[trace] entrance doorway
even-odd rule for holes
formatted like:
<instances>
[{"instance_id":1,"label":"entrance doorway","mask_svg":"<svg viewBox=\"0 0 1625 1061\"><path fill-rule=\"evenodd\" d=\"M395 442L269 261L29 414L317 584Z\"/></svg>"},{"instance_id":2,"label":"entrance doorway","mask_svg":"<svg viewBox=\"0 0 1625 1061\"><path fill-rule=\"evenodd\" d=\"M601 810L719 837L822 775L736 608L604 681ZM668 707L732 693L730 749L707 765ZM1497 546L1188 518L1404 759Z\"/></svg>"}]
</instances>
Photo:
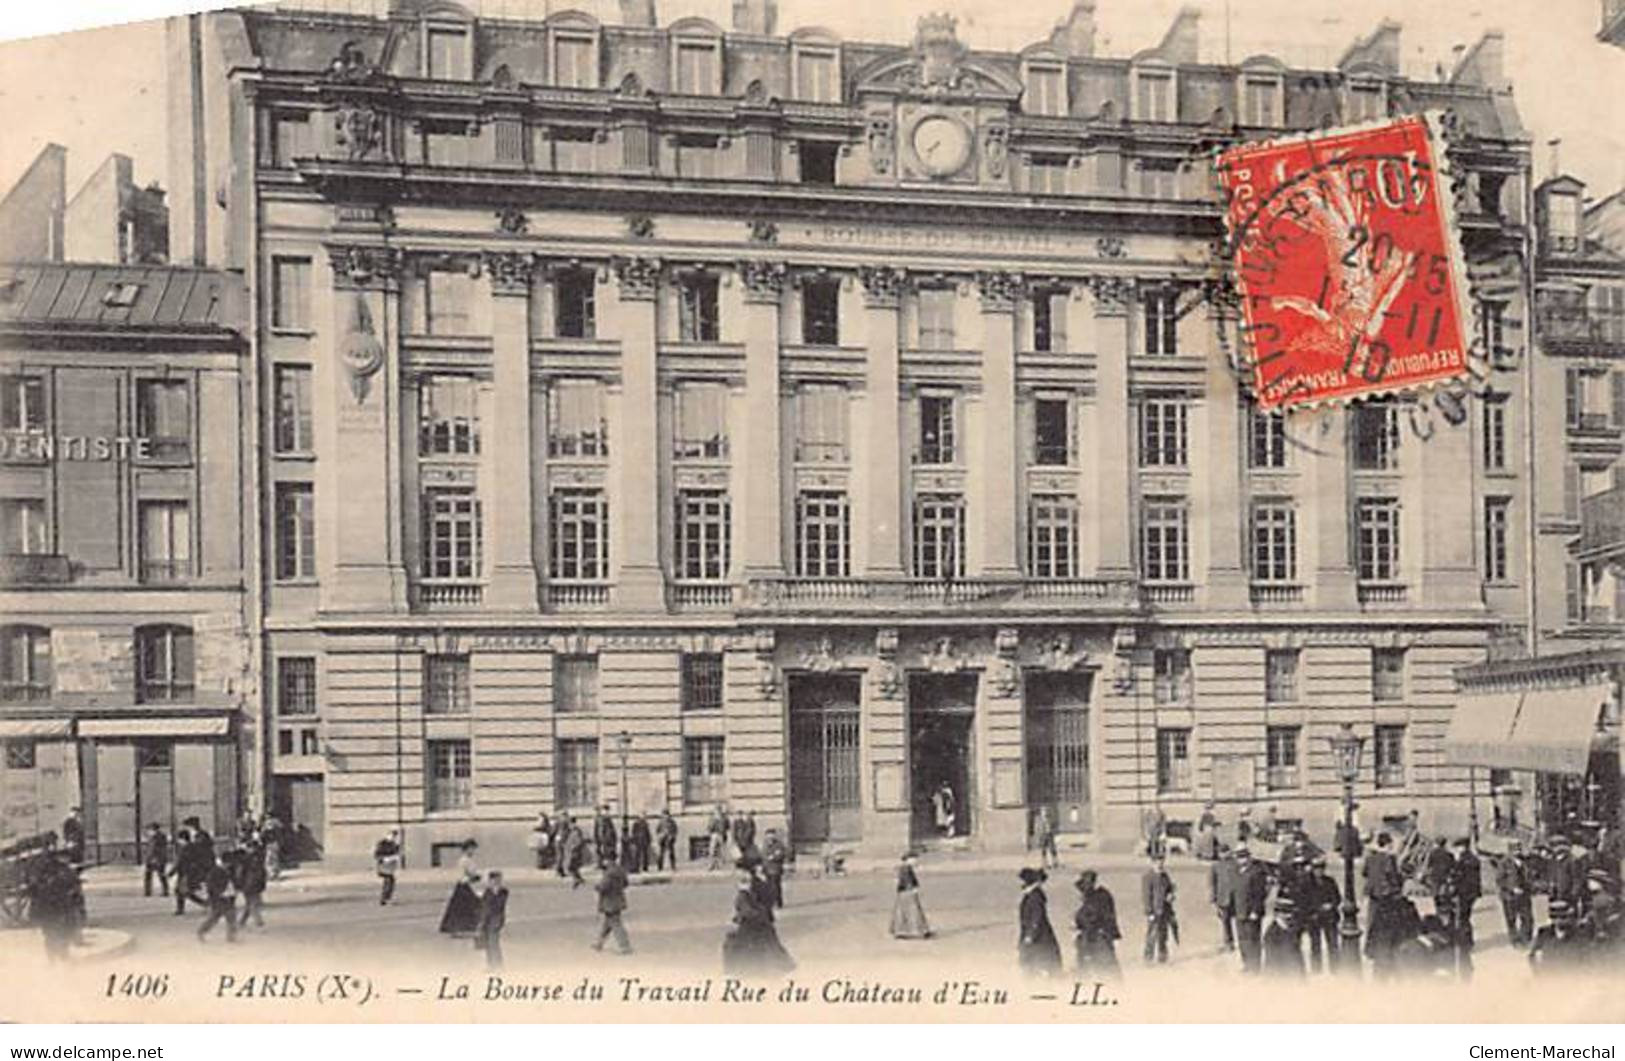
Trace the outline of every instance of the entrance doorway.
<instances>
[{"instance_id":1,"label":"entrance doorway","mask_svg":"<svg viewBox=\"0 0 1625 1061\"><path fill-rule=\"evenodd\" d=\"M791 675L789 682L790 746L790 826L792 842L798 845L815 845L830 841L854 840L861 836L860 714L861 681L858 675Z\"/></svg>"},{"instance_id":2,"label":"entrance doorway","mask_svg":"<svg viewBox=\"0 0 1625 1061\"><path fill-rule=\"evenodd\" d=\"M295 861L319 860L322 856L325 822L324 780L321 775L278 776L274 781L272 809L287 831L285 850L288 857Z\"/></svg>"},{"instance_id":3,"label":"entrance doorway","mask_svg":"<svg viewBox=\"0 0 1625 1061\"><path fill-rule=\"evenodd\" d=\"M910 675L908 722L910 765L911 833L914 842L943 842L970 835L973 829L974 785L974 721L977 686L976 675Z\"/></svg>"},{"instance_id":4,"label":"entrance doorway","mask_svg":"<svg viewBox=\"0 0 1625 1061\"><path fill-rule=\"evenodd\" d=\"M1040 808L1047 808L1052 823L1059 832L1079 832L1091 829L1089 720L1092 674L1039 672L1027 675L1024 682L1025 703L1026 789L1033 826Z\"/></svg>"}]
</instances>

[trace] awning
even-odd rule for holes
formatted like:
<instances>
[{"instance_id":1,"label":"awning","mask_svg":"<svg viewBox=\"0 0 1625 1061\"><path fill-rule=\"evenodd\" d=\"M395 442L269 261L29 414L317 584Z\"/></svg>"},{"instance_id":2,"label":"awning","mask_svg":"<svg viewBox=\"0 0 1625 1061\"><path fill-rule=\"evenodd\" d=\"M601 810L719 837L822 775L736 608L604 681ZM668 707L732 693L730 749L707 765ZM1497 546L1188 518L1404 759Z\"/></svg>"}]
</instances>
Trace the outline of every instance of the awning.
<instances>
[{"instance_id":1,"label":"awning","mask_svg":"<svg viewBox=\"0 0 1625 1061\"><path fill-rule=\"evenodd\" d=\"M147 717L100 719L84 719L79 722L80 737L106 739L129 738L215 738L227 736L231 718L223 716L207 717Z\"/></svg>"},{"instance_id":2,"label":"awning","mask_svg":"<svg viewBox=\"0 0 1625 1061\"><path fill-rule=\"evenodd\" d=\"M1521 691L1464 695L1455 706L1443 744L1445 762L1453 765L1505 767L1504 756L1526 694Z\"/></svg>"},{"instance_id":3,"label":"awning","mask_svg":"<svg viewBox=\"0 0 1625 1061\"><path fill-rule=\"evenodd\" d=\"M1601 711L1613 692L1609 686L1593 685L1574 688L1527 690L1510 739L1495 765L1508 768L1583 775L1586 771Z\"/></svg>"},{"instance_id":4,"label":"awning","mask_svg":"<svg viewBox=\"0 0 1625 1061\"><path fill-rule=\"evenodd\" d=\"M68 719L2 719L0 723L0 739L23 740L66 740L72 738L72 721Z\"/></svg>"}]
</instances>

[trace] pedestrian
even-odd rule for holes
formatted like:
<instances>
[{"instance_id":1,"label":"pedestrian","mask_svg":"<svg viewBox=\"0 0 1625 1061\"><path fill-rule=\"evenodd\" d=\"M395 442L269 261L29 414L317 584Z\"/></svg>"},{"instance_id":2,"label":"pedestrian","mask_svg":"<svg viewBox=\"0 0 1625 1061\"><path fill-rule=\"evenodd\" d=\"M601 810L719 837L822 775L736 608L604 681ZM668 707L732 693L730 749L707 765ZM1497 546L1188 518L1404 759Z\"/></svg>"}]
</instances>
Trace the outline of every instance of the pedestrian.
<instances>
[{"instance_id":1,"label":"pedestrian","mask_svg":"<svg viewBox=\"0 0 1625 1061\"><path fill-rule=\"evenodd\" d=\"M608 806L604 805L599 807L594 826L594 839L595 851L599 868L605 868L609 862L617 860L618 850L618 833Z\"/></svg>"},{"instance_id":2,"label":"pedestrian","mask_svg":"<svg viewBox=\"0 0 1625 1061\"><path fill-rule=\"evenodd\" d=\"M565 873L571 880L573 890L585 884L581 871L587 860L588 844L585 834L579 823L571 818L563 850Z\"/></svg>"},{"instance_id":3,"label":"pedestrian","mask_svg":"<svg viewBox=\"0 0 1625 1061\"><path fill-rule=\"evenodd\" d=\"M151 897L155 878L160 886L162 897L168 898L169 892L168 869L170 840L158 822L149 824L143 852L143 884L144 896Z\"/></svg>"},{"instance_id":4,"label":"pedestrian","mask_svg":"<svg viewBox=\"0 0 1625 1061\"><path fill-rule=\"evenodd\" d=\"M1436 838L1434 846L1428 851L1424 862L1423 879L1424 884L1435 901L1435 912L1443 916L1443 912L1440 908L1440 901L1448 880L1453 871L1454 859L1447 845L1447 839L1442 836Z\"/></svg>"},{"instance_id":5,"label":"pedestrian","mask_svg":"<svg viewBox=\"0 0 1625 1061\"><path fill-rule=\"evenodd\" d=\"M251 920L256 928L265 928L263 917L264 897L268 882L268 875L265 857L265 847L255 838L238 852L233 865L234 883L243 900L243 909L239 923L246 928Z\"/></svg>"},{"instance_id":6,"label":"pedestrian","mask_svg":"<svg viewBox=\"0 0 1625 1061\"><path fill-rule=\"evenodd\" d=\"M1166 851L1167 819L1165 811L1159 806L1153 806L1145 809L1142 815L1142 830L1145 840L1145 852L1149 858Z\"/></svg>"},{"instance_id":7,"label":"pedestrian","mask_svg":"<svg viewBox=\"0 0 1625 1061\"><path fill-rule=\"evenodd\" d=\"M536 869L544 870L550 867L553 855L553 844L552 825L547 814L541 811L526 844L534 852Z\"/></svg>"},{"instance_id":8,"label":"pedestrian","mask_svg":"<svg viewBox=\"0 0 1625 1061\"><path fill-rule=\"evenodd\" d=\"M69 861L76 865L83 864L85 853L85 830L80 816L81 812L80 807L72 807L62 824L61 835L62 846Z\"/></svg>"},{"instance_id":9,"label":"pedestrian","mask_svg":"<svg viewBox=\"0 0 1625 1061\"><path fill-rule=\"evenodd\" d=\"M755 858L759 853L756 847L756 825L753 812L749 811L744 811L737 816L733 824L734 841L742 858Z\"/></svg>"},{"instance_id":10,"label":"pedestrian","mask_svg":"<svg viewBox=\"0 0 1625 1061\"><path fill-rule=\"evenodd\" d=\"M380 880L379 906L388 905L393 898L396 886L396 878L402 863L402 858L399 828L392 828L375 846L373 854L376 872Z\"/></svg>"},{"instance_id":11,"label":"pedestrian","mask_svg":"<svg viewBox=\"0 0 1625 1061\"><path fill-rule=\"evenodd\" d=\"M723 806L719 804L714 810L708 824L709 853L710 857L708 868L712 870L721 869L728 842L730 826L729 819Z\"/></svg>"},{"instance_id":12,"label":"pedestrian","mask_svg":"<svg viewBox=\"0 0 1625 1061\"><path fill-rule=\"evenodd\" d=\"M1146 936L1143 955L1147 962L1166 963L1168 959L1168 941L1171 933L1177 937L1177 920L1175 910L1175 885L1166 870L1165 859L1159 851L1151 857L1149 868L1142 875L1142 897L1146 920Z\"/></svg>"},{"instance_id":13,"label":"pedestrian","mask_svg":"<svg viewBox=\"0 0 1625 1061\"><path fill-rule=\"evenodd\" d=\"M1296 923L1298 913L1293 899L1284 895L1277 895L1274 907L1274 917L1263 936L1263 956L1265 972L1274 975L1301 979L1306 975L1299 932Z\"/></svg>"},{"instance_id":14,"label":"pedestrian","mask_svg":"<svg viewBox=\"0 0 1625 1061\"><path fill-rule=\"evenodd\" d=\"M1376 836L1376 849L1367 853L1362 870L1365 894L1370 910L1366 937L1365 954L1373 962L1373 972L1380 977L1390 976L1394 968L1394 950L1398 943L1399 933L1396 901L1402 897L1403 880L1392 850L1392 837L1384 830Z\"/></svg>"},{"instance_id":15,"label":"pedestrian","mask_svg":"<svg viewBox=\"0 0 1625 1061\"><path fill-rule=\"evenodd\" d=\"M1548 891L1552 899L1563 899L1570 903L1578 918L1584 903L1584 891L1583 874L1574 855L1572 846L1566 837L1560 835L1553 838L1551 845L1551 856L1547 871Z\"/></svg>"},{"instance_id":16,"label":"pedestrian","mask_svg":"<svg viewBox=\"0 0 1625 1061\"><path fill-rule=\"evenodd\" d=\"M624 913L627 908L626 892L629 882L627 875L617 858L611 858L605 864L602 875L596 885L598 897L597 908L600 915L600 923L597 938L593 945L594 951L602 951L605 940L613 936L619 953L623 955L630 954L632 950L623 921Z\"/></svg>"},{"instance_id":17,"label":"pedestrian","mask_svg":"<svg viewBox=\"0 0 1625 1061\"><path fill-rule=\"evenodd\" d=\"M570 839L574 826L574 818L567 813L560 813L554 827L556 856L555 861L555 869L558 876L563 878L569 875L568 862L568 856Z\"/></svg>"},{"instance_id":18,"label":"pedestrian","mask_svg":"<svg viewBox=\"0 0 1625 1061\"><path fill-rule=\"evenodd\" d=\"M678 868L676 846L678 830L675 820L668 809L662 811L660 819L656 826L657 860L657 868L664 871L669 857L671 871L675 872Z\"/></svg>"},{"instance_id":19,"label":"pedestrian","mask_svg":"<svg viewBox=\"0 0 1625 1061\"><path fill-rule=\"evenodd\" d=\"M1323 855L1317 855L1312 862L1306 893L1311 904L1304 917L1310 942L1310 962L1313 970L1318 973L1323 967L1323 948L1326 968L1335 968L1338 963L1340 941L1339 936L1339 920L1342 895L1340 887L1327 871L1327 858Z\"/></svg>"},{"instance_id":20,"label":"pedestrian","mask_svg":"<svg viewBox=\"0 0 1625 1061\"><path fill-rule=\"evenodd\" d=\"M208 901L203 893L209 871L217 863L212 837L197 824L198 818L189 818L188 840L177 856L176 915L184 913L184 904L188 900L199 906L209 907Z\"/></svg>"},{"instance_id":21,"label":"pedestrian","mask_svg":"<svg viewBox=\"0 0 1625 1061\"><path fill-rule=\"evenodd\" d=\"M761 976L781 975L792 970L795 964L777 936L772 909L762 901L759 879L754 860L742 858L735 863L737 885L732 922L725 934L722 948L723 972L734 975Z\"/></svg>"},{"instance_id":22,"label":"pedestrian","mask_svg":"<svg viewBox=\"0 0 1625 1061\"><path fill-rule=\"evenodd\" d=\"M941 836L945 839L955 836L957 824L957 802L954 791L950 783L944 780L933 793L932 799L935 824Z\"/></svg>"},{"instance_id":23,"label":"pedestrian","mask_svg":"<svg viewBox=\"0 0 1625 1061\"><path fill-rule=\"evenodd\" d=\"M1214 861L1209 870L1209 885L1210 901L1220 922L1223 946L1226 951L1234 951L1236 947L1234 926L1240 881L1235 856L1226 853Z\"/></svg>"},{"instance_id":24,"label":"pedestrian","mask_svg":"<svg viewBox=\"0 0 1625 1061\"><path fill-rule=\"evenodd\" d=\"M920 897L920 884L918 879L914 851L903 851L896 875L896 895L890 926L891 937L899 939L930 939L932 935Z\"/></svg>"},{"instance_id":25,"label":"pedestrian","mask_svg":"<svg viewBox=\"0 0 1625 1061\"><path fill-rule=\"evenodd\" d=\"M26 885L29 921L41 930L47 960L53 963L67 960L72 946L78 939L83 917L83 896L77 870L64 853L46 853L37 864Z\"/></svg>"},{"instance_id":26,"label":"pedestrian","mask_svg":"<svg viewBox=\"0 0 1625 1061\"><path fill-rule=\"evenodd\" d=\"M1115 950L1115 943L1121 936L1116 916L1114 900L1109 890L1098 884L1098 876L1094 870L1083 870L1074 884L1080 893L1080 905L1075 915L1077 974L1081 977L1092 975L1099 979L1114 979L1121 973Z\"/></svg>"},{"instance_id":27,"label":"pedestrian","mask_svg":"<svg viewBox=\"0 0 1625 1061\"><path fill-rule=\"evenodd\" d=\"M1248 844L1253 834L1253 826L1250 807L1243 807L1240 811L1237 826L1237 847Z\"/></svg>"},{"instance_id":28,"label":"pedestrian","mask_svg":"<svg viewBox=\"0 0 1625 1061\"><path fill-rule=\"evenodd\" d=\"M761 869L766 891L765 895L773 909L782 909L784 905L783 883L788 850L777 829L769 829L766 834L762 849L762 864Z\"/></svg>"},{"instance_id":29,"label":"pedestrian","mask_svg":"<svg viewBox=\"0 0 1625 1061\"><path fill-rule=\"evenodd\" d=\"M235 942L237 938L236 893L235 882L231 868L214 857L211 850L211 863L204 875L203 884L207 900L208 914L197 930L197 938L203 942L216 923L224 920L226 928L226 938L228 942Z\"/></svg>"},{"instance_id":30,"label":"pedestrian","mask_svg":"<svg viewBox=\"0 0 1625 1061\"><path fill-rule=\"evenodd\" d=\"M286 830L281 820L273 811L266 815L261 830L261 837L265 848L267 873L270 880L279 879L285 866L285 855L287 839Z\"/></svg>"},{"instance_id":31,"label":"pedestrian","mask_svg":"<svg viewBox=\"0 0 1625 1061\"><path fill-rule=\"evenodd\" d=\"M1448 933L1454 950L1455 970L1459 978L1466 980L1471 978L1473 970L1472 953L1475 944L1471 920L1473 908L1482 891L1482 870L1480 861L1472 851L1470 839L1462 836L1454 843L1455 851L1448 876L1443 883L1444 911L1436 910Z\"/></svg>"},{"instance_id":32,"label":"pedestrian","mask_svg":"<svg viewBox=\"0 0 1625 1061\"><path fill-rule=\"evenodd\" d=\"M495 970L502 968L503 958L501 943L501 933L505 926L507 904L509 893L503 883L503 874L499 871L493 870L488 873L483 891L481 895L474 942L476 949L483 950L486 956L486 969Z\"/></svg>"},{"instance_id":33,"label":"pedestrian","mask_svg":"<svg viewBox=\"0 0 1625 1061\"><path fill-rule=\"evenodd\" d=\"M1035 816L1033 830L1035 845L1039 851L1042 865L1046 868L1058 868L1060 864L1058 854L1055 825L1052 819L1048 806L1039 806Z\"/></svg>"},{"instance_id":34,"label":"pedestrian","mask_svg":"<svg viewBox=\"0 0 1625 1061\"><path fill-rule=\"evenodd\" d=\"M1059 975L1062 969L1062 961L1058 942L1047 913L1047 896L1042 887L1048 877L1043 869L1027 867L1020 870L1019 877L1023 888L1018 911L1019 928L1018 959L1021 968L1026 974L1045 977Z\"/></svg>"},{"instance_id":35,"label":"pedestrian","mask_svg":"<svg viewBox=\"0 0 1625 1061\"><path fill-rule=\"evenodd\" d=\"M1275 842L1278 837L1277 816L1278 808L1272 803L1256 821L1256 834L1259 839L1266 842Z\"/></svg>"},{"instance_id":36,"label":"pedestrian","mask_svg":"<svg viewBox=\"0 0 1625 1061\"><path fill-rule=\"evenodd\" d=\"M1209 800L1205 804L1198 822L1197 836L1192 850L1196 857L1208 860L1216 860L1223 856L1223 847L1219 834L1220 821L1217 815L1214 802Z\"/></svg>"},{"instance_id":37,"label":"pedestrian","mask_svg":"<svg viewBox=\"0 0 1625 1061\"><path fill-rule=\"evenodd\" d=\"M646 815L639 814L632 822L631 829L634 864L631 868L633 872L642 873L648 872L650 865L650 852L652 844L651 830Z\"/></svg>"},{"instance_id":38,"label":"pedestrian","mask_svg":"<svg viewBox=\"0 0 1625 1061\"><path fill-rule=\"evenodd\" d=\"M478 866L476 855L479 846L473 838L464 841L457 866L457 878L452 892L445 907L439 928L440 933L452 935L463 935L475 932L478 922L479 900L474 888L481 880L482 875Z\"/></svg>"},{"instance_id":39,"label":"pedestrian","mask_svg":"<svg viewBox=\"0 0 1625 1061\"><path fill-rule=\"evenodd\" d=\"M1520 841L1514 840L1510 843L1507 856L1501 859L1496 866L1496 885L1510 941L1515 946L1527 946L1533 939L1533 900L1529 870Z\"/></svg>"},{"instance_id":40,"label":"pedestrian","mask_svg":"<svg viewBox=\"0 0 1625 1061\"><path fill-rule=\"evenodd\" d=\"M1261 937L1269 889L1268 876L1264 866L1252 859L1248 846L1238 846L1236 850L1237 887L1236 900L1236 937L1244 973L1257 973L1261 970L1262 950Z\"/></svg>"},{"instance_id":41,"label":"pedestrian","mask_svg":"<svg viewBox=\"0 0 1625 1061\"><path fill-rule=\"evenodd\" d=\"M1566 898L1553 897L1548 908L1550 923L1540 928L1535 934L1528 956L1531 965L1538 975L1553 972L1572 972L1586 962L1588 944L1580 932L1573 905Z\"/></svg>"}]
</instances>

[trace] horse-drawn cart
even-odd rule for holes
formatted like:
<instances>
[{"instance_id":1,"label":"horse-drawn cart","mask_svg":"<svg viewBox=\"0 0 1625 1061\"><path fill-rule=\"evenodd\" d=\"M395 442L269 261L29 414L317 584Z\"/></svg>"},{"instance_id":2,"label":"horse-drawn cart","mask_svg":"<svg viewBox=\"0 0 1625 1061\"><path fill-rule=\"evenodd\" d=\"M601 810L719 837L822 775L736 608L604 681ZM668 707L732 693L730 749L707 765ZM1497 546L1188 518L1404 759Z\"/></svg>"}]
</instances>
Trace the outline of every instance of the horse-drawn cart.
<instances>
[{"instance_id":1,"label":"horse-drawn cart","mask_svg":"<svg viewBox=\"0 0 1625 1061\"><path fill-rule=\"evenodd\" d=\"M43 833L21 839L0 847L0 925L15 927L29 925L29 907L32 888L42 871L54 856L56 837L54 833Z\"/></svg>"}]
</instances>

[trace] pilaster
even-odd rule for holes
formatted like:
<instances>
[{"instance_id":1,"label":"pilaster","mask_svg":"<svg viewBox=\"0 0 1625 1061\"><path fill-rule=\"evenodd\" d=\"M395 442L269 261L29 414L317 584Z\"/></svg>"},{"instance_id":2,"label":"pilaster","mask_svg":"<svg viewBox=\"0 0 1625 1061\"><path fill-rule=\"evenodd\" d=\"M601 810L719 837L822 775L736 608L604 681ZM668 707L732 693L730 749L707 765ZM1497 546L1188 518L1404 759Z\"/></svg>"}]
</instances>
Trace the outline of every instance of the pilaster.
<instances>
[{"instance_id":1,"label":"pilaster","mask_svg":"<svg viewBox=\"0 0 1625 1061\"><path fill-rule=\"evenodd\" d=\"M1088 286L1093 313L1097 372L1097 384L1091 420L1094 432L1089 451L1094 454L1095 488L1094 512L1098 513L1097 575L1107 578L1132 577L1136 567L1131 532L1131 516L1135 494L1130 488L1136 455L1133 443L1128 379L1129 315L1134 299L1131 281L1109 277L1095 277Z\"/></svg>"},{"instance_id":2,"label":"pilaster","mask_svg":"<svg viewBox=\"0 0 1625 1061\"><path fill-rule=\"evenodd\" d=\"M740 266L743 300L747 420L744 432L744 496L734 510L736 521L743 521L743 575L747 579L782 575L780 472L780 391L779 344L781 309L787 271L782 262L745 261Z\"/></svg>"},{"instance_id":3,"label":"pilaster","mask_svg":"<svg viewBox=\"0 0 1625 1061\"><path fill-rule=\"evenodd\" d=\"M611 448L611 475L618 486L615 495L619 511L611 513L612 564L618 572L615 584L616 606L628 610L663 610L664 586L659 556L660 497L658 472L657 325L656 299L660 286L661 262L652 258L620 258L614 262L619 301L617 314L622 368L619 423L612 429L618 442Z\"/></svg>"},{"instance_id":4,"label":"pilaster","mask_svg":"<svg viewBox=\"0 0 1625 1061\"><path fill-rule=\"evenodd\" d=\"M534 452L531 417L529 358L529 301L535 264L529 253L487 253L484 268L490 278L492 295L493 391L494 421L490 426L484 451L490 478L484 485L489 576L484 605L493 610L534 611L537 607L537 584L530 539L532 502L530 465Z\"/></svg>"},{"instance_id":5,"label":"pilaster","mask_svg":"<svg viewBox=\"0 0 1625 1061\"><path fill-rule=\"evenodd\" d=\"M901 270L889 266L862 267L858 277L864 289L867 347L866 376L867 417L865 471L868 487L868 575L900 577L903 571L903 481L902 454L905 448L900 429L899 309L906 276Z\"/></svg>"},{"instance_id":6,"label":"pilaster","mask_svg":"<svg viewBox=\"0 0 1625 1061\"><path fill-rule=\"evenodd\" d=\"M978 567L983 575L1011 578L1019 574L1016 522L1019 471L1016 461L1016 436L1014 314L1024 286L1020 275L1002 272L983 272L977 278L981 298L982 344L982 429L980 433L980 458L972 472L981 478L982 553Z\"/></svg>"}]
</instances>

